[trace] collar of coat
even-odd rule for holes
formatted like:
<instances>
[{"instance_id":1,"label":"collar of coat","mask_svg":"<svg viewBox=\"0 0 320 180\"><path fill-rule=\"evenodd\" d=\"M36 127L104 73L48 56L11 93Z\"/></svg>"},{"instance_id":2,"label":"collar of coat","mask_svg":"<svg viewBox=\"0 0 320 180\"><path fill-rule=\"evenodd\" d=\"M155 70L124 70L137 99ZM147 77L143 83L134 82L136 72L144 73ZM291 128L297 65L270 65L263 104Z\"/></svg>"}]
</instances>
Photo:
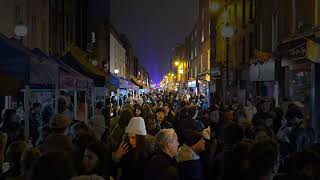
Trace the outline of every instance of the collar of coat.
<instances>
[{"instance_id":1,"label":"collar of coat","mask_svg":"<svg viewBox=\"0 0 320 180\"><path fill-rule=\"evenodd\" d=\"M192 148L184 144L184 145L179 148L178 152L178 156L176 158L177 162L183 162L193 160L199 160L200 158L200 156L195 153L192 149Z\"/></svg>"}]
</instances>

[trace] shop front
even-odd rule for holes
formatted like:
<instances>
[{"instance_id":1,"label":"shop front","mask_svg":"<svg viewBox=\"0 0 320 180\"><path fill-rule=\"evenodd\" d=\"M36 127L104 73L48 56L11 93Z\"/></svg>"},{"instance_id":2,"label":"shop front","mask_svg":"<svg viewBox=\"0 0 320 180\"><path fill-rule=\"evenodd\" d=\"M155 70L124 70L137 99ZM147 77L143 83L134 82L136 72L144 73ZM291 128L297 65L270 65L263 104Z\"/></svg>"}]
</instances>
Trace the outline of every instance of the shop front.
<instances>
[{"instance_id":1,"label":"shop front","mask_svg":"<svg viewBox=\"0 0 320 180\"><path fill-rule=\"evenodd\" d=\"M252 82L252 92L254 97L259 96L274 97L275 88L274 90L274 88L276 84L275 77L275 62L273 59L269 59L271 60L261 63L259 63L251 64L249 68L249 81Z\"/></svg>"},{"instance_id":2,"label":"shop front","mask_svg":"<svg viewBox=\"0 0 320 180\"><path fill-rule=\"evenodd\" d=\"M311 89L311 83L310 85L311 79L312 61L306 58L307 45L307 41L308 41L306 37L310 38L311 36L301 37L301 38L285 42L280 45L281 67L281 74L280 83L281 91L280 93L282 97L286 97L293 101L299 101L305 104L307 110L311 105L311 101L310 97Z\"/></svg>"},{"instance_id":3,"label":"shop front","mask_svg":"<svg viewBox=\"0 0 320 180\"><path fill-rule=\"evenodd\" d=\"M197 94L201 94L207 96L205 97L209 97L210 93L210 75L208 74L204 74L199 76L198 77L198 81L197 85L198 84L197 88L198 90Z\"/></svg>"},{"instance_id":4,"label":"shop front","mask_svg":"<svg viewBox=\"0 0 320 180\"><path fill-rule=\"evenodd\" d=\"M196 80L189 80L187 84L188 86L188 91L191 93L196 93L197 91L197 85Z\"/></svg>"}]
</instances>

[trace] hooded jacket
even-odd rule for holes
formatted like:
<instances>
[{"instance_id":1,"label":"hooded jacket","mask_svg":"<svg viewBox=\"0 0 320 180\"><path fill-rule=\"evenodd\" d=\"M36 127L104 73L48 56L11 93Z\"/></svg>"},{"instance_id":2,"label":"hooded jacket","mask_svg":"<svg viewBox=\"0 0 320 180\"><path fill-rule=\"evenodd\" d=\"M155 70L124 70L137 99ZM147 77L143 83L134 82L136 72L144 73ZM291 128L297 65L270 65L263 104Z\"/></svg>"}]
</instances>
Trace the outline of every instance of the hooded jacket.
<instances>
[{"instance_id":1,"label":"hooded jacket","mask_svg":"<svg viewBox=\"0 0 320 180\"><path fill-rule=\"evenodd\" d=\"M185 145L183 145L183 146L179 148L178 153L177 159L179 172L181 179L182 180L204 180L204 173L203 166L200 160L200 156L195 153L189 146Z\"/></svg>"}]
</instances>

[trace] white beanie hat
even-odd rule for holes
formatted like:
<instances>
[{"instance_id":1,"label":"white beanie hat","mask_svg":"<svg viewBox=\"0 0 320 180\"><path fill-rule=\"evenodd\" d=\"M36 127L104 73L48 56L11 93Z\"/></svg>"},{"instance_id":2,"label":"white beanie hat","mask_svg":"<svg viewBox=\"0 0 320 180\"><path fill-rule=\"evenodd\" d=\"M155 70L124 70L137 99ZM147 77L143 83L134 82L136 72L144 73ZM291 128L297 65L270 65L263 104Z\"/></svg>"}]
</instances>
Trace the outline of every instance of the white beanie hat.
<instances>
[{"instance_id":1,"label":"white beanie hat","mask_svg":"<svg viewBox=\"0 0 320 180\"><path fill-rule=\"evenodd\" d=\"M127 127L125 132L128 133L139 135L145 135L143 136L147 135L145 124L145 122L143 118L141 117L135 117L131 119Z\"/></svg>"}]
</instances>

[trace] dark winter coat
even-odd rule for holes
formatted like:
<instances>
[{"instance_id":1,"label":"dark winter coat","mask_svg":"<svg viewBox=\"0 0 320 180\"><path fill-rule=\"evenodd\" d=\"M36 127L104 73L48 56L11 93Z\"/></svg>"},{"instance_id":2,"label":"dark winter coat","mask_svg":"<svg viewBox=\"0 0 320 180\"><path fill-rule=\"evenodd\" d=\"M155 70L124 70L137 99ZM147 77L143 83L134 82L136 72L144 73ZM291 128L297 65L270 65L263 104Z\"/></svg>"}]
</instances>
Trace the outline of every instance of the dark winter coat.
<instances>
[{"instance_id":1,"label":"dark winter coat","mask_svg":"<svg viewBox=\"0 0 320 180\"><path fill-rule=\"evenodd\" d=\"M176 160L163 152L155 154L146 165L144 172L144 180L180 180Z\"/></svg>"},{"instance_id":2,"label":"dark winter coat","mask_svg":"<svg viewBox=\"0 0 320 180\"><path fill-rule=\"evenodd\" d=\"M203 166L201 160L200 161L200 156L195 153L194 152L191 148L186 145L183 145L179 150L178 156L177 157L179 173L180 174L181 180L204 180L205 177L204 172Z\"/></svg>"},{"instance_id":3,"label":"dark winter coat","mask_svg":"<svg viewBox=\"0 0 320 180\"><path fill-rule=\"evenodd\" d=\"M291 146L294 150L298 151L302 150L305 146L306 145L308 145L314 143L315 139L315 135L314 130L310 127L304 128L302 125L298 127L293 129L289 137Z\"/></svg>"}]
</instances>

